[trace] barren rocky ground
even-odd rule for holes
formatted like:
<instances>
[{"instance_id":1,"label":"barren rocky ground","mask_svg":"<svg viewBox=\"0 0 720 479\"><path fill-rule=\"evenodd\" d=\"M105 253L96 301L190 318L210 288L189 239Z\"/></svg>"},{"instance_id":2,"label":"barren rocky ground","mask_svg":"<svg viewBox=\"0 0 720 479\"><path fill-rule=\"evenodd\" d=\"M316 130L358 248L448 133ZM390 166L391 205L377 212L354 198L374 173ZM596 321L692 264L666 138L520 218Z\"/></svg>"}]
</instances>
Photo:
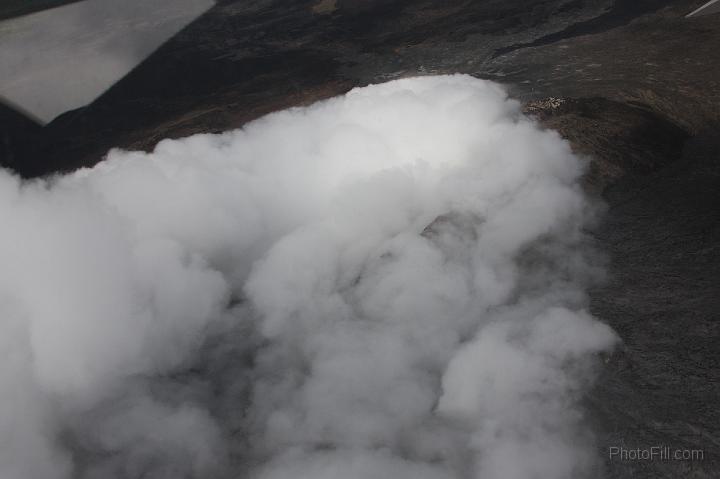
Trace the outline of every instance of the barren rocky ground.
<instances>
[{"instance_id":1,"label":"barren rocky ground","mask_svg":"<svg viewBox=\"0 0 720 479\"><path fill-rule=\"evenodd\" d=\"M12 18L21 15L25 15L49 8L54 8L77 1L79 0L6 0L0 7L0 20L8 18Z\"/></svg>"},{"instance_id":2,"label":"barren rocky ground","mask_svg":"<svg viewBox=\"0 0 720 479\"><path fill-rule=\"evenodd\" d=\"M608 210L594 235L611 260L608 282L593 292L593 312L613 326L623 339L623 347L610 360L589 403L604 458L610 446L645 447L663 445L704 450L704 461L607 461L608 478L711 478L720 475L720 375L717 314L720 309L720 166L720 15L683 18L704 1L616 0L493 0L301 1L259 0L251 2L223 1L175 37L92 105L63 115L42 129L15 118L6 120L3 163L30 177L92 165L111 147L150 149L159 139L235 128L264 113L337 95L359 85L410 75L461 72L506 83L512 94L526 102L526 111L567 138L578 152L594 158L587 186L605 199Z\"/></svg>"}]
</instances>

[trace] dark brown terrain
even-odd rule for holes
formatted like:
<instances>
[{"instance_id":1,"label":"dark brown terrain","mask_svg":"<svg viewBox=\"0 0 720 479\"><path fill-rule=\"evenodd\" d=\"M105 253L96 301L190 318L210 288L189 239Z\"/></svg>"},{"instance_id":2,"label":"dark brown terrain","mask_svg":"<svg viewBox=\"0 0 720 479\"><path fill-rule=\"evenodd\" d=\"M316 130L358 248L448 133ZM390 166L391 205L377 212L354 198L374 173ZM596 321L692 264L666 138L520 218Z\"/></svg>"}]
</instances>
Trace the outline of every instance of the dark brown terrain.
<instances>
[{"instance_id":1,"label":"dark brown terrain","mask_svg":"<svg viewBox=\"0 0 720 479\"><path fill-rule=\"evenodd\" d=\"M12 18L18 16L25 15L50 8L60 7L61 6L79 1L80 0L5 0L0 7L0 20Z\"/></svg>"},{"instance_id":2,"label":"dark brown terrain","mask_svg":"<svg viewBox=\"0 0 720 479\"><path fill-rule=\"evenodd\" d=\"M310 1L260 0L252 2L223 1L180 33L90 106L64 114L42 129L16 118L5 125L3 162L28 178L95 164L111 146L150 150L160 139L235 128L270 111L334 96L357 86L409 75L460 72L506 83L513 95L526 102L526 111L570 140L576 151L593 158L587 187L603 196L608 205L604 221L593 233L611 260L609 282L592 292L592 311L619 332L624 344L612 358L588 404L599 435L598 448L605 459L611 446L639 447L664 446L704 450L703 461L607 461L607 478L720 478L720 326L720 79L720 15L683 18L705 0L483 0L366 0Z\"/></svg>"},{"instance_id":3,"label":"dark brown terrain","mask_svg":"<svg viewBox=\"0 0 720 479\"><path fill-rule=\"evenodd\" d=\"M709 109L707 98L713 89L702 82L715 79L707 64L717 45L713 16L686 21L681 15L698 2L674 2L667 0L535 0L528 2L450 0L441 4L428 0L397 0L393 1L341 0L337 2L265 0L251 3L224 1L186 28L90 106L60 116L45 128L44 140L28 153L18 171L28 177L96 163L111 146L149 149L162 138L233 128L272 110L337 95L353 87L407 75L462 72L511 84L515 95L528 99L546 96L603 97L624 102L642 102L673 121L704 125L711 113L700 118L698 109ZM668 117L666 109L687 109L687 118ZM664 34L666 46L652 37L652 31ZM642 25L649 32L636 32Z\"/></svg>"}]
</instances>

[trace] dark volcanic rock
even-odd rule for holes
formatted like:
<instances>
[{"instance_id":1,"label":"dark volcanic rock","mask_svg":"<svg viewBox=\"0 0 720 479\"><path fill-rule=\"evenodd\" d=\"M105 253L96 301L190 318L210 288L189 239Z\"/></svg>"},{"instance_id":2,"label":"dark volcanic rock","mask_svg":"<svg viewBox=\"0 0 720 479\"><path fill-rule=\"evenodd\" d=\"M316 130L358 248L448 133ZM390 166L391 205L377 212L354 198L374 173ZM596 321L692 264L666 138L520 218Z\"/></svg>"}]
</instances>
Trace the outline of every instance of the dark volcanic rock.
<instances>
[{"instance_id":1,"label":"dark volcanic rock","mask_svg":"<svg viewBox=\"0 0 720 479\"><path fill-rule=\"evenodd\" d=\"M522 49L494 59L485 65L485 70L491 77L514 85L517 94L530 98L538 95L564 97L601 97L621 102L641 104L692 132L720 127L720 64L717 53L720 49L720 14L688 19L683 17L691 8L686 2L679 2L655 14L642 17L623 27L592 35L581 36L544 46Z\"/></svg>"},{"instance_id":2,"label":"dark volcanic rock","mask_svg":"<svg viewBox=\"0 0 720 479\"><path fill-rule=\"evenodd\" d=\"M267 112L340 94L355 86L413 74L461 72L508 83L517 97L531 99L546 95L581 98L591 96L644 105L691 132L717 119L717 62L711 62L720 43L716 16L687 20L681 16L698 3L663 0L630 1L534 0L527 2L451 0L440 4L429 0L369 2L365 0L343 0L329 4L335 8L322 10L316 0L264 0L253 3L224 1L181 32L93 104L74 113L61 116L46 127L36 149L15 154L24 158L16 167L26 177L95 164L111 146L150 150L159 139L235 128ZM510 46L507 54L497 55Z\"/></svg>"},{"instance_id":3,"label":"dark volcanic rock","mask_svg":"<svg viewBox=\"0 0 720 479\"><path fill-rule=\"evenodd\" d=\"M318 13L315 0L265 0L251 3L223 1L166 44L89 107L57 119L46 127L44 145L26 159L21 174L33 176L95 164L111 146L148 149L161 138L234 128L274 108L307 102L344 92L351 87L411 74L454 72L470 73L483 77L499 77L497 69L485 67L498 49L511 44L529 43L604 14L614 1L547 0L515 1L487 0L483 1L451 0L440 4L429 0L368 2L364 0L341 0L327 13Z\"/></svg>"},{"instance_id":4,"label":"dark volcanic rock","mask_svg":"<svg viewBox=\"0 0 720 479\"><path fill-rule=\"evenodd\" d=\"M81 0L4 0L0 8L0 20L3 20L19 16L24 15L51 8L62 6L70 3L74 3Z\"/></svg>"},{"instance_id":5,"label":"dark volcanic rock","mask_svg":"<svg viewBox=\"0 0 720 479\"><path fill-rule=\"evenodd\" d=\"M43 133L41 125L26 115L18 111L11 106L0 102L0 164L15 171L24 169L23 161L27 161L28 153L36 142L39 141Z\"/></svg>"},{"instance_id":6,"label":"dark volcanic rock","mask_svg":"<svg viewBox=\"0 0 720 479\"><path fill-rule=\"evenodd\" d=\"M610 281L592 294L592 311L610 324L622 337L624 345L608 366L592 398L593 417L601 434L600 453L608 459L608 447L645 448L664 445L677 449L703 450L703 461L608 461L609 478L715 478L720 468L720 410L716 407L720 392L720 362L718 351L720 296L717 291L720 280L720 141L716 131L700 135L688 142L680 160L649 175L624 179L606 190L609 210L597 237L611 258Z\"/></svg>"},{"instance_id":7,"label":"dark volcanic rock","mask_svg":"<svg viewBox=\"0 0 720 479\"><path fill-rule=\"evenodd\" d=\"M623 177L645 175L671 163L678 158L689 135L683 129L648 109L642 107L599 98L565 99L550 98L529 102L525 107L525 112L539 119L545 127L557 131L571 143L575 152L592 159L587 181L594 189L601 190Z\"/></svg>"}]
</instances>

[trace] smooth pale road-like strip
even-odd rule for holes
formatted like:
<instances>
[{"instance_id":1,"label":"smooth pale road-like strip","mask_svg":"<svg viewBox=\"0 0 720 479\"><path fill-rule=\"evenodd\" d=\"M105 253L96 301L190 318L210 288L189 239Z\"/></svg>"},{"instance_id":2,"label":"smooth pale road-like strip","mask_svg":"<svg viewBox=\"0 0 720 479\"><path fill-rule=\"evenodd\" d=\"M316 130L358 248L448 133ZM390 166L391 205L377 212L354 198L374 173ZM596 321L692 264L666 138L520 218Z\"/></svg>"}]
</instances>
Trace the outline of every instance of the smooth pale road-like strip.
<instances>
[{"instance_id":1,"label":"smooth pale road-like strip","mask_svg":"<svg viewBox=\"0 0 720 479\"><path fill-rule=\"evenodd\" d=\"M213 0L88 0L0 22L0 101L10 105L43 123L48 122L63 112L88 104L130 71L162 44L192 21L214 5Z\"/></svg>"},{"instance_id":2,"label":"smooth pale road-like strip","mask_svg":"<svg viewBox=\"0 0 720 479\"><path fill-rule=\"evenodd\" d=\"M687 17L691 17L695 16L706 15L717 13L720 13L720 0L712 0L699 8L687 15Z\"/></svg>"}]
</instances>

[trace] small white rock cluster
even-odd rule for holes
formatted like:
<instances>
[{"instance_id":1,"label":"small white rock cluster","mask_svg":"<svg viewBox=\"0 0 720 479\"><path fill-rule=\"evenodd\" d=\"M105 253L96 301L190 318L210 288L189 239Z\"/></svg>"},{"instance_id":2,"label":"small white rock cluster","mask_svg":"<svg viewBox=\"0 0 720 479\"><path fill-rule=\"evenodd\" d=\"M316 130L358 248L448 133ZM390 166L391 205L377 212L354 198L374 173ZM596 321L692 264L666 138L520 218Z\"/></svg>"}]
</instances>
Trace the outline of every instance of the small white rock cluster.
<instances>
[{"instance_id":1,"label":"small white rock cluster","mask_svg":"<svg viewBox=\"0 0 720 479\"><path fill-rule=\"evenodd\" d=\"M566 102L566 99L562 98L553 97L549 97L543 99L532 101L527 104L524 109L526 113L531 113L541 111L554 110L558 108Z\"/></svg>"}]
</instances>

